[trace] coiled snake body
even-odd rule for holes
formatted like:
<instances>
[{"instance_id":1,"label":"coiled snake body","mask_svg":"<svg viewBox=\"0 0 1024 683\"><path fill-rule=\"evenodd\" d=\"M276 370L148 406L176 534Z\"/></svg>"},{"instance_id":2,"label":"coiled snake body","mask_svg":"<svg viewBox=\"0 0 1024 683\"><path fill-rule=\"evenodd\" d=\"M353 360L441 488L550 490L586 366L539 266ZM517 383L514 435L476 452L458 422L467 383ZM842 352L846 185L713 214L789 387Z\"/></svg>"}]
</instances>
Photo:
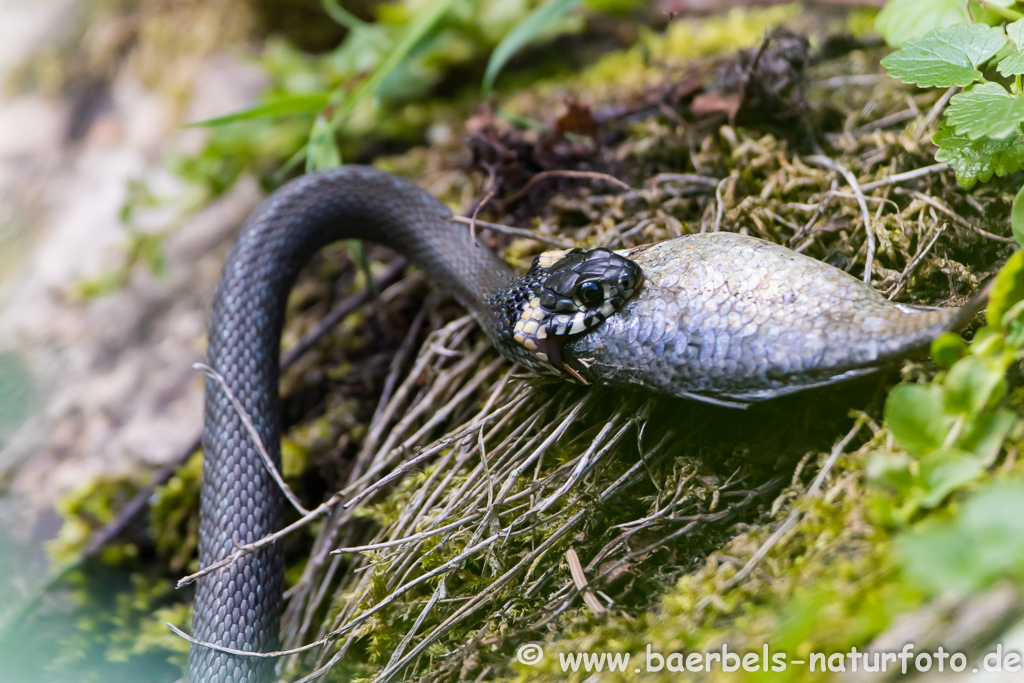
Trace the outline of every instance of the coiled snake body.
<instances>
[{"instance_id":1,"label":"coiled snake body","mask_svg":"<svg viewBox=\"0 0 1024 683\"><path fill-rule=\"evenodd\" d=\"M637 387L712 402L742 404L858 376L922 347L965 315L957 309L929 309L893 304L847 273L762 240L726 233L687 236L620 255L604 249L543 254L526 275L517 279L501 259L473 242L467 228L450 223L448 207L410 182L371 168L347 166L305 176L276 191L248 220L229 254L216 295L209 332L208 364L219 373L251 419L273 462L280 467L278 378L280 338L288 293L304 263L323 245L341 239L360 239L384 244L405 256L474 315L502 353L535 372L596 383ZM283 495L264 466L229 397L215 380L206 380L203 481L199 556L203 568L282 527ZM283 574L282 550L274 543L198 580L193 625L195 639L248 653L277 650ZM194 644L190 651L188 680L192 683L264 682L273 679L274 660L229 654Z\"/></svg>"}]
</instances>

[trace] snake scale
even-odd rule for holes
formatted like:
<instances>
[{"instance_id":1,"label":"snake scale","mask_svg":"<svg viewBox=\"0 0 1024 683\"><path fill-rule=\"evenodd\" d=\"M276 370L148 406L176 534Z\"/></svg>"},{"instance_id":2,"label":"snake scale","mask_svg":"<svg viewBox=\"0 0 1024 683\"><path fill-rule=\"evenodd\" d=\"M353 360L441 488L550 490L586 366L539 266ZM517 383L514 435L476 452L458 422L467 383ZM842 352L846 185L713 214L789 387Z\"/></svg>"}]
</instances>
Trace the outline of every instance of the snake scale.
<instances>
[{"instance_id":1,"label":"snake scale","mask_svg":"<svg viewBox=\"0 0 1024 683\"><path fill-rule=\"evenodd\" d=\"M457 299L479 322L503 354L534 372L598 384L641 388L714 403L741 405L866 374L924 347L973 311L953 308L933 309L892 303L844 271L768 242L733 233L686 236L625 252L571 250L541 255L528 273L518 279L498 256L474 243L467 228L447 220L452 212L439 200L409 181L369 167L345 166L303 176L278 190L249 218L228 255L212 311L207 363L220 374L249 417L276 466L280 467L279 348L287 296L301 268L318 248L341 239L361 239L388 246L422 269L434 283ZM230 555L236 548L282 528L284 497L261 460L236 410L219 382L206 379L204 459L199 556L203 567ZM249 653L277 650L284 563L279 544L272 544L198 580L192 636L199 641ZM274 679L274 660L239 655L192 644L187 679L192 683L262 683Z\"/></svg>"}]
</instances>

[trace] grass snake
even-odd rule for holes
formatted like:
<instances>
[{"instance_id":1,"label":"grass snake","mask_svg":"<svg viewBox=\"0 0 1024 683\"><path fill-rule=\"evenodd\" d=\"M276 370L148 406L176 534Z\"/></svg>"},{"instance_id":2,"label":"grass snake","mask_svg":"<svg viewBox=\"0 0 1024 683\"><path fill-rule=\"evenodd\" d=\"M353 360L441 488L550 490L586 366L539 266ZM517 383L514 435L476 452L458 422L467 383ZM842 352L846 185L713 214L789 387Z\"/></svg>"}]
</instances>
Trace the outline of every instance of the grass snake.
<instances>
[{"instance_id":1,"label":"grass snake","mask_svg":"<svg viewBox=\"0 0 1024 683\"><path fill-rule=\"evenodd\" d=\"M541 254L527 274L517 278L503 261L473 240L467 228L446 219L452 213L442 202L409 181L372 168L345 166L307 175L279 189L249 218L229 253L216 294L209 331L208 364L220 374L249 417L276 466L280 467L279 348L288 294L302 266L324 245L342 239L361 239L389 246L417 266L472 313L503 354L534 372L598 384L632 387L727 405L741 405L869 373L926 345L974 311L963 309L936 309L892 303L846 272L769 242L734 233L690 235L617 254L602 248ZM258 455L236 409L219 383L207 378L199 559L202 568L283 527L283 496ZM251 653L277 650L283 575L282 550L276 542L198 580L192 636L201 641ZM234 655L192 644L187 679L192 683L260 683L274 679L274 660Z\"/></svg>"}]
</instances>

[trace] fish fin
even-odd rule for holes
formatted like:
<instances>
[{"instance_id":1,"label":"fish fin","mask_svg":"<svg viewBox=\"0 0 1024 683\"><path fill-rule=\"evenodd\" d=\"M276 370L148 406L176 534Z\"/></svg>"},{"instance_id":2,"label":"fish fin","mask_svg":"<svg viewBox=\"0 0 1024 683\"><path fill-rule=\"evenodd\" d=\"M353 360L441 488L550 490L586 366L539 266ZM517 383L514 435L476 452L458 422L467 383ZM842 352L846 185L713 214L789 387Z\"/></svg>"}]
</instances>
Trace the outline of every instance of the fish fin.
<instances>
[{"instance_id":1,"label":"fish fin","mask_svg":"<svg viewBox=\"0 0 1024 683\"><path fill-rule=\"evenodd\" d=\"M752 404L774 399L807 390L820 388L842 383L879 372L887 365L880 365L853 369L825 379L802 382L791 385L751 391L734 393L726 392L716 393L711 396L690 393L685 397L729 407L736 407L747 408Z\"/></svg>"},{"instance_id":2,"label":"fish fin","mask_svg":"<svg viewBox=\"0 0 1024 683\"><path fill-rule=\"evenodd\" d=\"M764 399L747 400L741 395L729 395L726 399L724 394L706 394L690 392L677 392L673 395L677 397L726 408L744 410L749 408L751 404Z\"/></svg>"}]
</instances>

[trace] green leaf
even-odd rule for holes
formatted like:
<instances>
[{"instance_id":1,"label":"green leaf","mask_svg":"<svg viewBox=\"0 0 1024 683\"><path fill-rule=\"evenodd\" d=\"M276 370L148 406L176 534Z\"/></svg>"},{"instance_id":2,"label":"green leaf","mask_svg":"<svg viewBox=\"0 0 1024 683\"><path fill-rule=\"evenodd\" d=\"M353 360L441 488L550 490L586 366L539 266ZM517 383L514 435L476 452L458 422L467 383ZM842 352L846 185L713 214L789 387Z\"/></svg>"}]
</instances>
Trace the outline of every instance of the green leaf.
<instances>
[{"instance_id":1,"label":"green leaf","mask_svg":"<svg viewBox=\"0 0 1024 683\"><path fill-rule=\"evenodd\" d=\"M950 333L944 333L935 339L932 344L930 354L935 363L942 367L946 368L950 367L959 360L964 357L968 350L968 346L958 334Z\"/></svg>"},{"instance_id":2,"label":"green leaf","mask_svg":"<svg viewBox=\"0 0 1024 683\"><path fill-rule=\"evenodd\" d=\"M929 590L937 592L952 591L962 594L983 590L1003 578L1020 579L1024 573L1024 486L1016 483L996 485L977 492L968 498L955 518L947 522L932 525L924 530L903 534L896 540L896 550L908 578Z\"/></svg>"},{"instance_id":3,"label":"green leaf","mask_svg":"<svg viewBox=\"0 0 1024 683\"><path fill-rule=\"evenodd\" d=\"M391 48L372 74L357 87L345 100L331 120L331 127L336 130L351 114L367 96L376 93L380 85L396 68L420 43L427 34L434 29L452 4L454 0L435 0L428 9L418 10L413 21L406 29L400 40Z\"/></svg>"},{"instance_id":4,"label":"green leaf","mask_svg":"<svg viewBox=\"0 0 1024 683\"><path fill-rule=\"evenodd\" d=\"M973 25L958 24L945 28L931 31L923 37L909 40L902 48L882 60L890 75L909 84L916 84L923 87L932 86L947 87L955 85L966 86L981 78L982 74L977 67L995 55L1007 41L1001 28L977 24Z\"/></svg>"},{"instance_id":5,"label":"green leaf","mask_svg":"<svg viewBox=\"0 0 1024 683\"><path fill-rule=\"evenodd\" d=\"M1020 19L1006 26L1005 28L1007 36L1013 45L1019 49L1024 49L1024 19Z\"/></svg>"},{"instance_id":6,"label":"green leaf","mask_svg":"<svg viewBox=\"0 0 1024 683\"><path fill-rule=\"evenodd\" d=\"M910 491L912 484L911 466L912 460L905 453L873 453L868 459L865 466L865 474L873 486L887 490L895 495L904 496Z\"/></svg>"},{"instance_id":7,"label":"green leaf","mask_svg":"<svg viewBox=\"0 0 1024 683\"><path fill-rule=\"evenodd\" d=\"M1005 342L1007 347L1014 352L1020 351L1024 346L1024 322L1017 315L1011 318L1006 326L1005 335ZM1017 313L1016 309L1010 309Z\"/></svg>"},{"instance_id":8,"label":"green leaf","mask_svg":"<svg viewBox=\"0 0 1024 683\"><path fill-rule=\"evenodd\" d=\"M939 130L931 139L939 148L935 155L936 160L947 163L955 172L959 183L966 189L973 187L978 181L986 182L996 175L1001 177L1020 170L1024 163L1024 135L1018 130L1001 139L982 138L973 140L964 135L957 134L947 122L943 121Z\"/></svg>"},{"instance_id":9,"label":"green leaf","mask_svg":"<svg viewBox=\"0 0 1024 683\"><path fill-rule=\"evenodd\" d=\"M1012 204L1011 219L1012 233L1019 246L1024 246L1024 186L1018 192Z\"/></svg>"},{"instance_id":10,"label":"green leaf","mask_svg":"<svg viewBox=\"0 0 1024 683\"><path fill-rule=\"evenodd\" d=\"M1005 378L1002 369L994 368L977 356L968 356L955 363L948 373L943 386L945 393L945 408L951 412L974 414L978 413L991 403L1000 399L1005 392Z\"/></svg>"},{"instance_id":11,"label":"green leaf","mask_svg":"<svg viewBox=\"0 0 1024 683\"><path fill-rule=\"evenodd\" d=\"M269 117L305 113L316 113L323 109L329 101L330 93L322 92L310 92L275 96L251 107L223 116L186 124L186 127L208 127L221 126L237 122L265 117Z\"/></svg>"},{"instance_id":12,"label":"green leaf","mask_svg":"<svg viewBox=\"0 0 1024 683\"><path fill-rule=\"evenodd\" d=\"M1003 319L1006 313L1020 301L1024 299L1024 251L1016 251L1007 261L996 276L989 299L989 303L986 315L988 325L998 330L1003 327Z\"/></svg>"},{"instance_id":13,"label":"green leaf","mask_svg":"<svg viewBox=\"0 0 1024 683\"><path fill-rule=\"evenodd\" d=\"M947 27L956 24L967 24L972 22L967 10L966 3L961 0L889 0L875 19L875 29L886 41L889 45L898 46L913 38L921 37L933 30Z\"/></svg>"},{"instance_id":14,"label":"green leaf","mask_svg":"<svg viewBox=\"0 0 1024 683\"><path fill-rule=\"evenodd\" d=\"M324 117L317 117L310 134L306 159L306 173L341 165L341 156L335 139L334 130Z\"/></svg>"},{"instance_id":15,"label":"green leaf","mask_svg":"<svg viewBox=\"0 0 1024 683\"><path fill-rule=\"evenodd\" d=\"M1001 407L994 411L987 411L971 420L960 437L957 444L960 449L973 453L986 468L994 463L1000 452L1005 441L1016 422L1016 417L1013 411Z\"/></svg>"},{"instance_id":16,"label":"green leaf","mask_svg":"<svg viewBox=\"0 0 1024 683\"><path fill-rule=\"evenodd\" d=\"M489 96L496 78L502 69L513 55L536 38L544 30L560 17L579 4L579 0L547 0L528 15L500 41L492 53L487 64L482 84L483 98Z\"/></svg>"},{"instance_id":17,"label":"green leaf","mask_svg":"<svg viewBox=\"0 0 1024 683\"><path fill-rule=\"evenodd\" d=\"M1012 53L1001 59L998 65L998 72L1006 77L1024 74L1024 30L1024 18L1014 22L1006 27L1006 32L1011 44Z\"/></svg>"},{"instance_id":18,"label":"green leaf","mask_svg":"<svg viewBox=\"0 0 1024 683\"><path fill-rule=\"evenodd\" d=\"M977 85L967 91L953 96L946 112L947 119L958 134L974 139L986 137L996 139L1007 137L1012 133L1020 133L1020 124L1024 119L1024 97L1014 97L999 83L985 82Z\"/></svg>"},{"instance_id":19,"label":"green leaf","mask_svg":"<svg viewBox=\"0 0 1024 683\"><path fill-rule=\"evenodd\" d=\"M917 501L920 507L930 508L940 504L950 493L975 480L984 470L982 462L971 454L958 449L946 448L934 451L920 461L920 468L916 483L922 489L922 495Z\"/></svg>"},{"instance_id":20,"label":"green leaf","mask_svg":"<svg viewBox=\"0 0 1024 683\"><path fill-rule=\"evenodd\" d=\"M1001 75L1009 77L1024 74L1024 53L1021 53L1019 49L1014 48L1014 52L1001 60L998 65L998 70Z\"/></svg>"},{"instance_id":21,"label":"green leaf","mask_svg":"<svg viewBox=\"0 0 1024 683\"><path fill-rule=\"evenodd\" d=\"M884 417L897 441L913 455L920 458L937 449L942 445L954 418L945 411L944 398L941 386L931 385L899 384L891 392L884 408Z\"/></svg>"}]
</instances>

